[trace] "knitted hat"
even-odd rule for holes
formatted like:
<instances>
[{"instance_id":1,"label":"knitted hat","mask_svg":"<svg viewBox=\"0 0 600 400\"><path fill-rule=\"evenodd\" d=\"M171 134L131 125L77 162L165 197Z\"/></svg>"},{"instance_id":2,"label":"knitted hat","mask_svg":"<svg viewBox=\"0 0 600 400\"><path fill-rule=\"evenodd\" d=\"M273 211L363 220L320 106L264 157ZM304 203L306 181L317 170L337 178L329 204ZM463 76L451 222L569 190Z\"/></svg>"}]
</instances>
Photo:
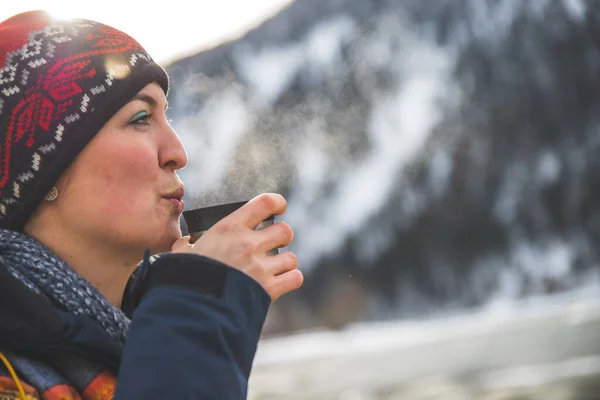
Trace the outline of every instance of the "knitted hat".
<instances>
[{"instance_id":1,"label":"knitted hat","mask_svg":"<svg viewBox=\"0 0 600 400\"><path fill-rule=\"evenodd\" d=\"M166 94L168 90L168 77L163 68L156 64L139 43L124 33L113 28L90 20L56 21L43 11L30 11L0 22L0 228L20 230L44 197L79 153L111 117L149 83L158 82Z\"/></svg>"}]
</instances>

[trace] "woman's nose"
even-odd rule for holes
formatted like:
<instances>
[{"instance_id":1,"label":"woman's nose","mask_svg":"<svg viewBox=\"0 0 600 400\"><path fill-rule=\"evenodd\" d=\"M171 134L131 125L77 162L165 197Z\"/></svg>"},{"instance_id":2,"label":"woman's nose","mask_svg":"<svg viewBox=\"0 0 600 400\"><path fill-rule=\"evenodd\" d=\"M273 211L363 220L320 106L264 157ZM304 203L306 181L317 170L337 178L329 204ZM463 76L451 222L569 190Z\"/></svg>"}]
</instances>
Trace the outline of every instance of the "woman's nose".
<instances>
[{"instance_id":1,"label":"woman's nose","mask_svg":"<svg viewBox=\"0 0 600 400\"><path fill-rule=\"evenodd\" d=\"M175 170L183 169L187 164L187 154L183 145L180 139L172 127L168 126L165 129L164 139L161 142L161 148L159 152L159 162L162 168L169 167Z\"/></svg>"}]
</instances>

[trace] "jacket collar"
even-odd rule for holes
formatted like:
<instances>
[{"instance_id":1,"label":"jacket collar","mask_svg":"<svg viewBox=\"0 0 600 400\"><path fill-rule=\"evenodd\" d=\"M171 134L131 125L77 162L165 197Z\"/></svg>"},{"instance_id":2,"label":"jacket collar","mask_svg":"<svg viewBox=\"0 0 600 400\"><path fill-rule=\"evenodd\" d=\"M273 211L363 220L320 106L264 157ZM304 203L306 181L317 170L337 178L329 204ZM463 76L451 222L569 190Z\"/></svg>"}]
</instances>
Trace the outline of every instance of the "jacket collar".
<instances>
[{"instance_id":1,"label":"jacket collar","mask_svg":"<svg viewBox=\"0 0 600 400\"><path fill-rule=\"evenodd\" d=\"M100 361L112 370L117 371L121 356L122 350L120 343L113 339L98 325L90 319L84 316L77 316L58 309L44 297L31 291L9 273L5 268L0 265L0 333L0 345L4 348L24 354L49 356L57 352L63 353L67 351L76 353Z\"/></svg>"}]
</instances>

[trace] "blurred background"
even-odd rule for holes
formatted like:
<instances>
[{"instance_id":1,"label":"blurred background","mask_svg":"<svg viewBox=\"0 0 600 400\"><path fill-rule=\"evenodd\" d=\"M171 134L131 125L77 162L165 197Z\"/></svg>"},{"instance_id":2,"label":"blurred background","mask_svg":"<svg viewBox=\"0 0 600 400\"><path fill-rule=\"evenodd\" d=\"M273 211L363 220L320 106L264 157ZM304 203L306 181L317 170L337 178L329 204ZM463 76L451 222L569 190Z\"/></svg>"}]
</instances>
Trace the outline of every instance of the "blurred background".
<instances>
[{"instance_id":1,"label":"blurred background","mask_svg":"<svg viewBox=\"0 0 600 400\"><path fill-rule=\"evenodd\" d=\"M197 2L193 6L175 1L141 7L104 1L102 9L65 1L1 5L0 19L30 8L45 8L61 17L81 16L108 23L134 36L167 68L172 80L169 114L188 151L189 165L181 174L186 185L187 209L243 200L269 190L284 194L290 204L284 218L295 230L294 250L306 279L303 288L278 300L270 309L250 381L249 399L379 400L406 399L600 399L600 2L589 0L297 0Z\"/></svg>"}]
</instances>

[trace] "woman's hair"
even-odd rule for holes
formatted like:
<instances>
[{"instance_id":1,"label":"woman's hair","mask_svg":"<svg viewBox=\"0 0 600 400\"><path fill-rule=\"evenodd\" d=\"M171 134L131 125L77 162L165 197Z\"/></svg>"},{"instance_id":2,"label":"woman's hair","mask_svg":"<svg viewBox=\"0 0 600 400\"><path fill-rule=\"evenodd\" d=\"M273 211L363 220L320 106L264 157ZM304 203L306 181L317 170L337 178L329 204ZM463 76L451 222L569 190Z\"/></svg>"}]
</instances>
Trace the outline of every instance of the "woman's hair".
<instances>
[{"instance_id":1,"label":"woman's hair","mask_svg":"<svg viewBox=\"0 0 600 400\"><path fill-rule=\"evenodd\" d=\"M168 90L168 78L164 69L157 65L137 41L120 31L98 22L83 19L66 21L54 20L44 11L32 11L17 15L0 23L0 228L20 230L36 208L78 154L111 117L149 83L158 82L166 94Z\"/></svg>"}]
</instances>

